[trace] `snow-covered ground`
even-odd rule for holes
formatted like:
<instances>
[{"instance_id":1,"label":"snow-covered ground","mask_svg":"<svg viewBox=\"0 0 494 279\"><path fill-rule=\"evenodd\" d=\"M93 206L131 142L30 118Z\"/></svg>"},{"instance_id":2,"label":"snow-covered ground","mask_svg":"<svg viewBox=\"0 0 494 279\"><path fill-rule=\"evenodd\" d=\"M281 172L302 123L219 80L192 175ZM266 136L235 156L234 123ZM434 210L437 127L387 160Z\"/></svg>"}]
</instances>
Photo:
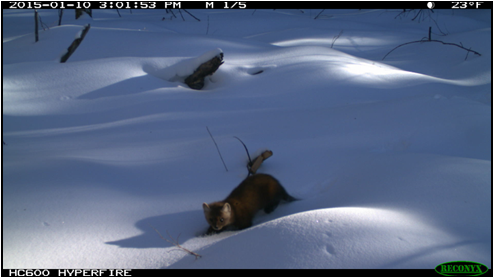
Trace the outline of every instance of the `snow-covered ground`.
<instances>
[{"instance_id":1,"label":"snow-covered ground","mask_svg":"<svg viewBox=\"0 0 494 279\"><path fill-rule=\"evenodd\" d=\"M202 21L198 22L184 13L185 21L161 10L119 10L93 10L93 18L74 19L72 11L66 9L62 26L57 26L57 11L39 10L43 22L50 28L40 32L40 41L34 44L33 10L3 10L3 158L3 207L2 268L433 268L443 262L462 260L480 262L491 268L491 167L491 63L491 10L440 10L412 22L414 14L397 16L402 10L327 10L315 21L316 10L189 10ZM234 136L241 138L253 154L269 148L275 153L259 170L277 177L290 194L303 200L281 205L271 214L259 213L252 228L203 237L207 227L201 204L223 199L247 175L245 150ZM203 91L192 90L180 81L203 58L216 54L222 49L225 63L207 80ZM57 61L85 24L92 25L84 40L66 64ZM478 56L456 46L433 43L411 44L398 48L382 60L397 45L426 38L431 25L433 39L459 44L483 54ZM154 228L165 237L177 238L181 245L203 256L198 260L160 238ZM224 168L206 127L212 132L228 169Z\"/></svg>"}]
</instances>

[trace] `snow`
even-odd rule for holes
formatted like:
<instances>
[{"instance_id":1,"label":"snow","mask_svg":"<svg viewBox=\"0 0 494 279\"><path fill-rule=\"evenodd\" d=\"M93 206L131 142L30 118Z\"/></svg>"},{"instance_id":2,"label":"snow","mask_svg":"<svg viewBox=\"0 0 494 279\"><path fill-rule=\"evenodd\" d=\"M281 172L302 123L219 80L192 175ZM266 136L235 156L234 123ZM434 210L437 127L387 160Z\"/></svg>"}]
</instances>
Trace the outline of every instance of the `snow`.
<instances>
[{"instance_id":1,"label":"snow","mask_svg":"<svg viewBox=\"0 0 494 279\"><path fill-rule=\"evenodd\" d=\"M202 21L172 19L162 10L121 10L121 19L115 10L93 10L93 18L73 19L66 10L62 26L57 26L57 11L39 10L40 16L51 28L40 32L40 41L35 44L32 32L32 10L3 10L3 162L3 268L363 268L376 269L412 268L431 269L444 262L462 260L480 262L491 268L492 242L491 51L491 10L437 10L431 18L413 22L410 17L396 17L400 10L327 10L315 21L320 10L244 10L189 10ZM275 176L291 195L302 200L280 205L272 214L258 213L251 228L203 237L207 227L201 203L221 200L247 176L245 149L234 136L245 142L252 155L268 148L274 153L258 170ZM222 52L225 63L207 80L203 90L192 90L180 81L196 66ZM432 24L433 38L465 46L482 54L478 56L456 47L430 43L414 44L399 48L381 60L393 47L425 37ZM56 61L86 23L92 26L77 50L64 65ZM203 256L199 260L161 239L154 229L179 241L181 245ZM229 171L225 171L206 126L214 136ZM440 35L432 18L448 35Z\"/></svg>"},{"instance_id":2,"label":"snow","mask_svg":"<svg viewBox=\"0 0 494 279\"><path fill-rule=\"evenodd\" d=\"M195 70L202 64L214 58L214 57L218 57L221 59L222 50L218 48L207 52L197 57L192 58L183 60L171 66L160 69L153 71L152 75L163 79L169 81L179 81L183 82L187 77L194 73Z\"/></svg>"}]
</instances>

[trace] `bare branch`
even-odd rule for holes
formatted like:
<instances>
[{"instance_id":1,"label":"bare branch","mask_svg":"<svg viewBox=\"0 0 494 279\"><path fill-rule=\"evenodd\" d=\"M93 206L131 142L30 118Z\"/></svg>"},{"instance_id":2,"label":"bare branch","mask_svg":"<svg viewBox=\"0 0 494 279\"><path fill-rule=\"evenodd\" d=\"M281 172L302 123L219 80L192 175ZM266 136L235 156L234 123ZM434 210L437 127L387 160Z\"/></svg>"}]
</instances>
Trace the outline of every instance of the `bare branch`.
<instances>
[{"instance_id":1,"label":"bare branch","mask_svg":"<svg viewBox=\"0 0 494 279\"><path fill-rule=\"evenodd\" d=\"M184 251L194 256L195 256L196 259L201 258L202 256L185 248L178 243L178 239L180 235L180 233L176 240L174 240L166 230L168 236L170 239L170 240L163 237L159 231L157 229L150 225L150 227L154 229L156 231L160 238L174 245Z\"/></svg>"},{"instance_id":2,"label":"bare branch","mask_svg":"<svg viewBox=\"0 0 494 279\"><path fill-rule=\"evenodd\" d=\"M219 148L210 131L208 127L206 126L208 132L215 145L218 152L221 160L227 172L228 172L227 166L226 165L220 152Z\"/></svg>"},{"instance_id":3,"label":"bare branch","mask_svg":"<svg viewBox=\"0 0 494 279\"><path fill-rule=\"evenodd\" d=\"M60 59L60 63L65 63L69 58L75 51L78 47L86 35L90 28L90 24L87 24L73 42L69 47L66 52Z\"/></svg>"},{"instance_id":4,"label":"bare branch","mask_svg":"<svg viewBox=\"0 0 494 279\"><path fill-rule=\"evenodd\" d=\"M316 19L326 10L324 9L318 14L317 15L314 19Z\"/></svg>"},{"instance_id":5,"label":"bare branch","mask_svg":"<svg viewBox=\"0 0 494 279\"><path fill-rule=\"evenodd\" d=\"M243 145L245 149L249 160L249 164L252 164L252 161L248 150L247 147L241 139L235 136L233 137L240 141L242 145Z\"/></svg>"},{"instance_id":6,"label":"bare branch","mask_svg":"<svg viewBox=\"0 0 494 279\"><path fill-rule=\"evenodd\" d=\"M271 150L267 150L265 151L254 159L253 163L248 165L249 174L255 174L262 163L263 161L267 159L273 155L273 153Z\"/></svg>"},{"instance_id":7,"label":"bare branch","mask_svg":"<svg viewBox=\"0 0 494 279\"><path fill-rule=\"evenodd\" d=\"M185 12L198 21L200 21L200 19L199 19L186 10L184 9L183 9Z\"/></svg>"},{"instance_id":8,"label":"bare branch","mask_svg":"<svg viewBox=\"0 0 494 279\"><path fill-rule=\"evenodd\" d=\"M332 49L336 41L341 35L343 32L343 30L341 30L339 34L337 36L333 37L332 44L331 43L331 47Z\"/></svg>"},{"instance_id":9,"label":"bare branch","mask_svg":"<svg viewBox=\"0 0 494 279\"><path fill-rule=\"evenodd\" d=\"M453 43L447 43L439 40L435 40L423 39L419 41L415 41L402 44L396 47L390 51L384 56L382 60L383 60L392 52L398 48L409 44L418 43L433 42L440 43L446 45L450 45L458 47L465 50L469 52L473 52L475 54L479 56L481 56L481 54L477 52L470 49L468 49L460 45Z\"/></svg>"}]
</instances>

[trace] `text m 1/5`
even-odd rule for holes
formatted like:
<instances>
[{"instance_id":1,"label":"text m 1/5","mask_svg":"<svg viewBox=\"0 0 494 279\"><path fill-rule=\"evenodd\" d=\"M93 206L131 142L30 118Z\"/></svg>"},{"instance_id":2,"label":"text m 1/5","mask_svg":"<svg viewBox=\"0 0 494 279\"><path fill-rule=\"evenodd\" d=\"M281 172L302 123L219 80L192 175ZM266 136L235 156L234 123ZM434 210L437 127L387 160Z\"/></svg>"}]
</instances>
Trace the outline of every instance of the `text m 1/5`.
<instances>
[{"instance_id":1,"label":"text m 1/5","mask_svg":"<svg viewBox=\"0 0 494 279\"><path fill-rule=\"evenodd\" d=\"M243 9L247 8L247 6L246 2L224 2L225 4L224 8L227 9L235 9L233 8Z\"/></svg>"}]
</instances>

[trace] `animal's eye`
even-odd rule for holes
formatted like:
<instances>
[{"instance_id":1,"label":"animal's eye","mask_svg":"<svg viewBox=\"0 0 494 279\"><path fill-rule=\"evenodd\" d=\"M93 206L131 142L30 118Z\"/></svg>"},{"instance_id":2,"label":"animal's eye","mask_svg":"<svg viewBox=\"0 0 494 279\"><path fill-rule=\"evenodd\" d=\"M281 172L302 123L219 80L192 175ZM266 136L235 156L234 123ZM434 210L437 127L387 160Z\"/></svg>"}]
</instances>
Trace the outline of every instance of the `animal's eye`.
<instances>
[{"instance_id":1,"label":"animal's eye","mask_svg":"<svg viewBox=\"0 0 494 279\"><path fill-rule=\"evenodd\" d=\"M224 219L222 218L221 217L220 222L224 222Z\"/></svg>"}]
</instances>

